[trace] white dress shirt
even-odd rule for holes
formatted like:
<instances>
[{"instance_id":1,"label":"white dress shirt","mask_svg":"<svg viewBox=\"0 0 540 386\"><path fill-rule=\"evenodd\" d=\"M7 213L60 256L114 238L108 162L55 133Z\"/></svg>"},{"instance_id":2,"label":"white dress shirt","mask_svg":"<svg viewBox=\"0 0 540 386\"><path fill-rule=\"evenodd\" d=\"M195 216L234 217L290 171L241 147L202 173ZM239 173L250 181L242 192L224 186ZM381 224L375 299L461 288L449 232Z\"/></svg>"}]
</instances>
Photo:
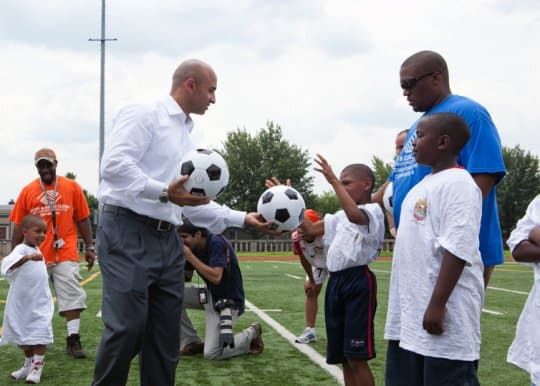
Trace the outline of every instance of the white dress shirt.
<instances>
[{"instance_id":1,"label":"white dress shirt","mask_svg":"<svg viewBox=\"0 0 540 386\"><path fill-rule=\"evenodd\" d=\"M177 103L170 95L166 98L151 105L128 105L119 111L107 136L104 152L101 163L101 182L96 195L100 203L120 206L155 219L162 220L178 225L182 224L182 213L196 225L208 228L211 232L220 233L229 226L244 226L245 212L235 211L212 202L206 205L194 207L181 207L171 203L161 203L158 196L169 184L174 179L180 175L182 157L195 147L190 137L194 122L185 114Z\"/></svg>"}]
</instances>

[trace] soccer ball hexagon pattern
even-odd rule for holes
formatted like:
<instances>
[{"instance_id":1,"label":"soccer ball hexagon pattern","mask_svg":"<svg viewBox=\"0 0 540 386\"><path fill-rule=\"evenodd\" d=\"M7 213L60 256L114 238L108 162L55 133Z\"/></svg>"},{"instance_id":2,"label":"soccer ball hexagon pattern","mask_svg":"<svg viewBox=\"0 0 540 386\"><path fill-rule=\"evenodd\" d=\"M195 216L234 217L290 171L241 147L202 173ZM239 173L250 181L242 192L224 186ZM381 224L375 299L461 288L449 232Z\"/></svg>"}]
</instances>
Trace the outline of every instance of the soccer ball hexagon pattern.
<instances>
[{"instance_id":1,"label":"soccer ball hexagon pattern","mask_svg":"<svg viewBox=\"0 0 540 386\"><path fill-rule=\"evenodd\" d=\"M387 186L384 193L383 198L383 203L385 210L389 213L393 215L393 184L391 181Z\"/></svg>"},{"instance_id":2,"label":"soccer ball hexagon pattern","mask_svg":"<svg viewBox=\"0 0 540 386\"><path fill-rule=\"evenodd\" d=\"M185 189L192 194L204 196L214 199L222 192L229 182L229 170L226 162L220 154L212 150L204 149L196 149L186 154L182 160L181 165L181 175L190 175L184 185Z\"/></svg>"},{"instance_id":3,"label":"soccer ball hexagon pattern","mask_svg":"<svg viewBox=\"0 0 540 386\"><path fill-rule=\"evenodd\" d=\"M282 185L278 185L270 188L263 192L258 201L257 208L258 213L262 215L265 220L273 222L269 228L280 231L290 231L296 228L304 220L305 203L301 194L290 186Z\"/></svg>"}]
</instances>

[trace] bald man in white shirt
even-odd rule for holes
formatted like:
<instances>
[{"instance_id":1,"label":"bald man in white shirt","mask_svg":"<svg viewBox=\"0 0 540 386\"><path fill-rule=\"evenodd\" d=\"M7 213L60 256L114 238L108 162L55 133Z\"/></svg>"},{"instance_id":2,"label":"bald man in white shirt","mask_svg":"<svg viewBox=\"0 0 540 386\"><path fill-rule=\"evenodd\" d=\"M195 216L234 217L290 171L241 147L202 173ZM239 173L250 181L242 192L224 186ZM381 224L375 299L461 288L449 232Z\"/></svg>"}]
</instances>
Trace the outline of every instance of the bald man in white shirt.
<instances>
[{"instance_id":1,"label":"bald man in white shirt","mask_svg":"<svg viewBox=\"0 0 540 386\"><path fill-rule=\"evenodd\" d=\"M193 223L206 228L215 233L220 233L227 227L248 225L262 231L268 229L256 213L239 212L209 201L206 197L195 196L188 193L183 185L188 176L180 176L180 165L183 155L195 148L189 136L194 126L190 114L204 114L209 106L216 102L217 77L212 68L202 61L193 59L182 62L173 74L170 95L150 106L140 105L126 106L118 112L108 137L101 165L102 180L97 195L102 206L97 233L98 251L103 279L102 316L105 327L96 358L93 385L126 385L131 359L138 354L140 359L140 384L144 386L175 385L175 368L179 358L179 329L184 287L184 259L181 241L175 230L185 215Z\"/></svg>"}]
</instances>

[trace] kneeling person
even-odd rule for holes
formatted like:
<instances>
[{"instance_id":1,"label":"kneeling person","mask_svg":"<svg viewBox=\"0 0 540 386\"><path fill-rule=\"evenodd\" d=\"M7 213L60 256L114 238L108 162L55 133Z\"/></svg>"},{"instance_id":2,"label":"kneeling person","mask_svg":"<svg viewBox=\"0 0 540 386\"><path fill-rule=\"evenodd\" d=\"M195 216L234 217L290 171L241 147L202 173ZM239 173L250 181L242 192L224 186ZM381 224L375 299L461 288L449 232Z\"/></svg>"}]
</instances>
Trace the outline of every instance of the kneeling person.
<instances>
[{"instance_id":1,"label":"kneeling person","mask_svg":"<svg viewBox=\"0 0 540 386\"><path fill-rule=\"evenodd\" d=\"M200 292L204 289L196 287L186 287L184 293L184 304L181 325L181 346L183 354L190 353L189 346L200 345L200 340L186 313L186 308L205 309L205 325L204 354L206 359L218 360L245 354L259 354L263 351L262 330L260 323L254 323L240 333L233 334L234 323L244 311L244 294L242 278L237 258L229 241L222 236L210 233L204 228L197 227L185 220L183 225L179 227L179 232L184 242L184 251L187 261L192 265L206 283L208 290L204 295Z\"/></svg>"}]
</instances>

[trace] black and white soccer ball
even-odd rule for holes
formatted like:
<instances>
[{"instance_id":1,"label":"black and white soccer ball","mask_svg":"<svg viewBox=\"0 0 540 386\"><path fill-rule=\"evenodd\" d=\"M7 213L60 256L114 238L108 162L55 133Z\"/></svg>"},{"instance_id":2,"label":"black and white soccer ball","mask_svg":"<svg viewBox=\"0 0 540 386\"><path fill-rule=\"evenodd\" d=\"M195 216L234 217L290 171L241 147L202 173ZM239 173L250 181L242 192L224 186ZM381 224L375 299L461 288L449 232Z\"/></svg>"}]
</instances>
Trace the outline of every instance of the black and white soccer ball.
<instances>
[{"instance_id":1,"label":"black and white soccer ball","mask_svg":"<svg viewBox=\"0 0 540 386\"><path fill-rule=\"evenodd\" d=\"M190 175L184 185L185 189L192 194L209 197L211 199L215 199L225 188L229 181L229 172L227 164L223 157L218 153L212 150L204 149L196 149L186 154L181 162L181 175Z\"/></svg>"},{"instance_id":2,"label":"black and white soccer ball","mask_svg":"<svg viewBox=\"0 0 540 386\"><path fill-rule=\"evenodd\" d=\"M390 182L387 186L383 195L383 204L385 209L389 214L393 215L393 184L394 183Z\"/></svg>"},{"instance_id":3,"label":"black and white soccer ball","mask_svg":"<svg viewBox=\"0 0 540 386\"><path fill-rule=\"evenodd\" d=\"M291 231L297 227L304 220L305 203L301 194L290 186L282 185L278 185L270 188L263 192L258 201L257 206L257 212L267 221L272 221L271 229L282 231Z\"/></svg>"}]
</instances>

